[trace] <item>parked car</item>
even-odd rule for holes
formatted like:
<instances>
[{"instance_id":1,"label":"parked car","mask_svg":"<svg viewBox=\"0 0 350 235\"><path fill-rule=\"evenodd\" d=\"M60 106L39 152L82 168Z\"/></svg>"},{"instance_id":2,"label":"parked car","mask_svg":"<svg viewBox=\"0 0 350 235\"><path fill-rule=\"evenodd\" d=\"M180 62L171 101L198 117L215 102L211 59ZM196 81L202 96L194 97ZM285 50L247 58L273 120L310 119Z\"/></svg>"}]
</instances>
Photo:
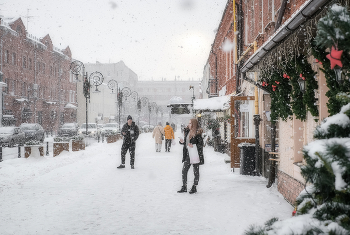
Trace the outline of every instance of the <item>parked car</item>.
<instances>
[{"instance_id":1,"label":"parked car","mask_svg":"<svg viewBox=\"0 0 350 235\"><path fill-rule=\"evenodd\" d=\"M25 133L18 127L10 126L8 127L0 127L0 142L1 146L7 146L11 148L15 145L24 145L25 139Z\"/></svg>"},{"instance_id":2,"label":"parked car","mask_svg":"<svg viewBox=\"0 0 350 235\"><path fill-rule=\"evenodd\" d=\"M108 136L119 133L119 124L117 123L108 123L106 124L105 124L102 130L101 134L105 136Z\"/></svg>"},{"instance_id":3,"label":"parked car","mask_svg":"<svg viewBox=\"0 0 350 235\"><path fill-rule=\"evenodd\" d=\"M154 126L152 125L146 125L142 126L141 130L142 128L142 132L152 132L154 128Z\"/></svg>"},{"instance_id":4,"label":"parked car","mask_svg":"<svg viewBox=\"0 0 350 235\"><path fill-rule=\"evenodd\" d=\"M87 123L83 123L80 128L78 132L78 134L81 134L86 136L87 135L89 137L98 138L100 135L100 130L98 128L96 123L88 123L88 125L85 124ZM86 133L86 126L88 130L88 133Z\"/></svg>"},{"instance_id":5,"label":"parked car","mask_svg":"<svg viewBox=\"0 0 350 235\"><path fill-rule=\"evenodd\" d=\"M59 128L58 135L61 136L74 136L78 134L79 127L78 124L74 123L65 123L65 125L64 123L60 129Z\"/></svg>"},{"instance_id":6,"label":"parked car","mask_svg":"<svg viewBox=\"0 0 350 235\"><path fill-rule=\"evenodd\" d=\"M29 141L30 140L36 140L42 142L44 142L45 134L45 132L43 128L40 124L34 123L23 123L20 125L20 129L25 133L25 142Z\"/></svg>"}]
</instances>

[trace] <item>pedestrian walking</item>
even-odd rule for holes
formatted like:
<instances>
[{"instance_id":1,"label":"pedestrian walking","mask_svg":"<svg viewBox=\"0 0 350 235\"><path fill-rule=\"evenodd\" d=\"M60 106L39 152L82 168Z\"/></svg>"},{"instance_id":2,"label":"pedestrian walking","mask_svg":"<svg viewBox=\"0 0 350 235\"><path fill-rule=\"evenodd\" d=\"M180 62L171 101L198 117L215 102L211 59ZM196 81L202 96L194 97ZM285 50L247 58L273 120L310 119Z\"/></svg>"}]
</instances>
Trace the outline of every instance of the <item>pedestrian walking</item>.
<instances>
[{"instance_id":1,"label":"pedestrian walking","mask_svg":"<svg viewBox=\"0 0 350 235\"><path fill-rule=\"evenodd\" d=\"M152 134L152 138L156 139L155 140L156 153L157 152L161 152L162 141L164 138L164 130L160 121L158 124L159 125L155 127Z\"/></svg>"},{"instance_id":2,"label":"pedestrian walking","mask_svg":"<svg viewBox=\"0 0 350 235\"><path fill-rule=\"evenodd\" d=\"M139 129L138 127L132 119L133 118L129 115L127 118L127 123L123 125L121 132L121 133L123 137L123 142L121 150L121 165L116 168L120 169L125 168L125 156L128 150L129 150L130 156L130 161L131 169L134 169L135 157L136 140L138 139L139 133Z\"/></svg>"},{"instance_id":3,"label":"pedestrian walking","mask_svg":"<svg viewBox=\"0 0 350 235\"><path fill-rule=\"evenodd\" d=\"M203 140L202 136L203 130L198 127L198 121L195 119L190 119L188 126L184 130L184 139L180 138L180 144L183 144L183 156L182 160L183 164L182 173L182 182L183 184L181 188L177 193L182 193L187 192L187 176L189 169L191 165L193 166L194 176L194 183L189 193L192 194L197 192L197 188L199 180L199 165L204 164L203 145Z\"/></svg>"},{"instance_id":4,"label":"pedestrian walking","mask_svg":"<svg viewBox=\"0 0 350 235\"><path fill-rule=\"evenodd\" d=\"M169 122L166 122L166 126L164 127L165 139L165 152L170 152L171 144L172 140L176 137L174 136L174 132L173 128L169 125Z\"/></svg>"}]
</instances>

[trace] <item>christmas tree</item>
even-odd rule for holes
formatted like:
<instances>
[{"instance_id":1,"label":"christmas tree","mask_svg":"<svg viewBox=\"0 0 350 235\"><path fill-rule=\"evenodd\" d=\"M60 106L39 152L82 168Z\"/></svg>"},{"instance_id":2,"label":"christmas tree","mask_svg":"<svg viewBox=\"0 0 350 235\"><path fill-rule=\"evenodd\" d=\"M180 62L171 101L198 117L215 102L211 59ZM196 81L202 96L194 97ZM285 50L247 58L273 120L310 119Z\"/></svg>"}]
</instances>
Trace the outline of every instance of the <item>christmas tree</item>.
<instances>
[{"instance_id":1,"label":"christmas tree","mask_svg":"<svg viewBox=\"0 0 350 235\"><path fill-rule=\"evenodd\" d=\"M246 235L285 234L318 234L341 235L350 234L350 100L349 89L344 92L344 83L337 94L333 98L341 108L339 112L325 119L316 129L314 133L314 141L305 146L303 150L306 165L301 167L301 172L306 183L306 187L297 198L295 216L280 222L277 218L272 218L263 226L251 226L245 233ZM343 49L346 55L339 57L342 63L336 62L343 67L343 73L348 75L350 64L348 60L350 49L350 19L348 11L343 7L334 4L329 10L328 14L319 20L316 42L318 48L327 48L338 51ZM330 63L324 63L324 70L329 71L334 61Z\"/></svg>"}]
</instances>

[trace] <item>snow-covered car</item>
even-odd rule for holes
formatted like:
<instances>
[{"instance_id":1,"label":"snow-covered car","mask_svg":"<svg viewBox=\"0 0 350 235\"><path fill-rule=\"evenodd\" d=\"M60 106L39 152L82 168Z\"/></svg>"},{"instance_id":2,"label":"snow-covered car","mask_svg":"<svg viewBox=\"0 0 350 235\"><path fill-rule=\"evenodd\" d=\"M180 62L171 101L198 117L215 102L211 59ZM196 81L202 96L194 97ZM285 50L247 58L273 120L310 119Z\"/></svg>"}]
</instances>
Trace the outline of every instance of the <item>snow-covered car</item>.
<instances>
[{"instance_id":1,"label":"snow-covered car","mask_svg":"<svg viewBox=\"0 0 350 235\"><path fill-rule=\"evenodd\" d=\"M106 124L105 124L102 130L101 134L105 136L115 135L116 134L120 132L119 128L119 124L117 123L108 123Z\"/></svg>"},{"instance_id":2,"label":"snow-covered car","mask_svg":"<svg viewBox=\"0 0 350 235\"><path fill-rule=\"evenodd\" d=\"M15 145L23 145L25 141L25 134L19 127L15 127L12 126L8 127L0 127L0 142L1 146L7 146L12 148Z\"/></svg>"},{"instance_id":3,"label":"snow-covered car","mask_svg":"<svg viewBox=\"0 0 350 235\"><path fill-rule=\"evenodd\" d=\"M85 124L87 123L83 123L80 127L79 131L78 132L79 136L81 134L85 136L96 138L98 138L100 134L99 129L98 131L97 124L95 123L88 123L88 125ZM87 132L86 134L86 130L87 128Z\"/></svg>"},{"instance_id":4,"label":"snow-covered car","mask_svg":"<svg viewBox=\"0 0 350 235\"><path fill-rule=\"evenodd\" d=\"M23 123L20 125L20 129L25 133L25 142L32 140L36 140L42 142L44 142L45 134L45 132L43 128L40 124L34 123Z\"/></svg>"},{"instance_id":5,"label":"snow-covered car","mask_svg":"<svg viewBox=\"0 0 350 235\"><path fill-rule=\"evenodd\" d=\"M142 132L152 132L154 128L154 126L152 125L146 125L142 126L141 130L142 128Z\"/></svg>"},{"instance_id":6,"label":"snow-covered car","mask_svg":"<svg viewBox=\"0 0 350 235\"><path fill-rule=\"evenodd\" d=\"M59 128L58 135L61 136L74 136L78 134L79 126L75 123L65 123L65 125L64 123L60 129Z\"/></svg>"}]
</instances>

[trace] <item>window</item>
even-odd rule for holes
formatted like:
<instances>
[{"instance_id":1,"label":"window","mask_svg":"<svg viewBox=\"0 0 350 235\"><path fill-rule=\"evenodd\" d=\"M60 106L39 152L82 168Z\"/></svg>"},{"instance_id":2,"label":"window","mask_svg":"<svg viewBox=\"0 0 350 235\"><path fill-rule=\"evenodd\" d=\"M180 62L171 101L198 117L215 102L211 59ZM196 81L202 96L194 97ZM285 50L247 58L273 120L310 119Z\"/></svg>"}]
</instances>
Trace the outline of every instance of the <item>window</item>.
<instances>
[{"instance_id":1,"label":"window","mask_svg":"<svg viewBox=\"0 0 350 235\"><path fill-rule=\"evenodd\" d=\"M18 25L16 29L16 32L20 34L22 33L22 29L21 26Z\"/></svg>"},{"instance_id":2,"label":"window","mask_svg":"<svg viewBox=\"0 0 350 235\"><path fill-rule=\"evenodd\" d=\"M23 56L23 68L27 68L27 61L25 56Z\"/></svg>"},{"instance_id":3,"label":"window","mask_svg":"<svg viewBox=\"0 0 350 235\"><path fill-rule=\"evenodd\" d=\"M16 53L13 53L12 56L12 64L14 65L18 64L16 62Z\"/></svg>"},{"instance_id":4,"label":"window","mask_svg":"<svg viewBox=\"0 0 350 235\"><path fill-rule=\"evenodd\" d=\"M4 87L4 93L8 93L9 85L9 79L7 78L5 78L4 82L6 83L6 87Z\"/></svg>"},{"instance_id":5,"label":"window","mask_svg":"<svg viewBox=\"0 0 350 235\"><path fill-rule=\"evenodd\" d=\"M7 50L6 49L5 54L4 61L5 63L9 63L9 51Z\"/></svg>"}]
</instances>

